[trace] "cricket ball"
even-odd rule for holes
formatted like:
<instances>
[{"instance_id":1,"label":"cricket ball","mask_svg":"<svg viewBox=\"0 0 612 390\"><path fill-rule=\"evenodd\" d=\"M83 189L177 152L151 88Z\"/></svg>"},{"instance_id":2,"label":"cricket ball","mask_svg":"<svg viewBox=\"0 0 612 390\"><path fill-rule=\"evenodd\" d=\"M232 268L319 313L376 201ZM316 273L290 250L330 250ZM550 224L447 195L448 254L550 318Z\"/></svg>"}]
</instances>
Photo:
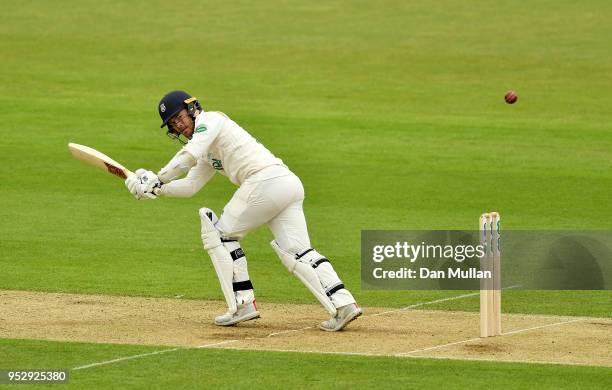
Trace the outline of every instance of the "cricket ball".
<instances>
[{"instance_id":1,"label":"cricket ball","mask_svg":"<svg viewBox=\"0 0 612 390\"><path fill-rule=\"evenodd\" d=\"M510 104L514 104L517 101L518 97L515 91L509 90L511 91L507 91L505 95L505 99L506 103Z\"/></svg>"}]
</instances>

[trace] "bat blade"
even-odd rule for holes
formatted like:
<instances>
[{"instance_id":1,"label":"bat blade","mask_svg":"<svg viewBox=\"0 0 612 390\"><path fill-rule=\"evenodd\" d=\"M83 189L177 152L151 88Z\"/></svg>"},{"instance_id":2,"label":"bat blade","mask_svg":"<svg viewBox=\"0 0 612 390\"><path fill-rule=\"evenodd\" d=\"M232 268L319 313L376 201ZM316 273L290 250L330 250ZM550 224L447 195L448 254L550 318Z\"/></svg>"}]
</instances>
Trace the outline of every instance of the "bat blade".
<instances>
[{"instance_id":1,"label":"bat blade","mask_svg":"<svg viewBox=\"0 0 612 390\"><path fill-rule=\"evenodd\" d=\"M128 175L132 174L132 172L108 156L94 149L87 146L73 143L69 143L68 147L74 157L100 169L110 173L123 179L126 179Z\"/></svg>"}]
</instances>

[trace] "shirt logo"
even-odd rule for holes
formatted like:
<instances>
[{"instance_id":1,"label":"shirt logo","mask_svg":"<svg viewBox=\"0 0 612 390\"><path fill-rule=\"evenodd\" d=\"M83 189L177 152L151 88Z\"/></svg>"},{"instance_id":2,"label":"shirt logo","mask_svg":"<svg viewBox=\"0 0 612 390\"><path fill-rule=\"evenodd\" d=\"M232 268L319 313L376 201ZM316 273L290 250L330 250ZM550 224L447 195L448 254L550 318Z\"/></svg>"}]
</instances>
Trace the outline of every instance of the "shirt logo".
<instances>
[{"instance_id":1,"label":"shirt logo","mask_svg":"<svg viewBox=\"0 0 612 390\"><path fill-rule=\"evenodd\" d=\"M214 159L213 157L212 161L212 165L215 170L223 170L222 160Z\"/></svg>"},{"instance_id":2,"label":"shirt logo","mask_svg":"<svg viewBox=\"0 0 612 390\"><path fill-rule=\"evenodd\" d=\"M207 129L205 125L204 124L200 124L195 130L196 133L205 132Z\"/></svg>"},{"instance_id":3,"label":"shirt logo","mask_svg":"<svg viewBox=\"0 0 612 390\"><path fill-rule=\"evenodd\" d=\"M166 111L166 107L164 103L163 103L161 104L160 105L160 112L164 113Z\"/></svg>"}]
</instances>

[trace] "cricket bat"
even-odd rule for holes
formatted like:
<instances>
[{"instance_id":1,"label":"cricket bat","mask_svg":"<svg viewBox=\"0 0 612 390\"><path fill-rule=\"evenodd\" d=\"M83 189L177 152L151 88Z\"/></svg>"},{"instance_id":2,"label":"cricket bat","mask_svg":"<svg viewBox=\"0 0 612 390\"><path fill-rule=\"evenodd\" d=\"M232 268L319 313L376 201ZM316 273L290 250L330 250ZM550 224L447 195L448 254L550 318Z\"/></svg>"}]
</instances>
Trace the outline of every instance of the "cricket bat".
<instances>
[{"instance_id":1,"label":"cricket bat","mask_svg":"<svg viewBox=\"0 0 612 390\"><path fill-rule=\"evenodd\" d=\"M126 179L128 175L132 174L132 172L108 156L90 147L69 142L68 147L74 157L98 168L108 172L123 179Z\"/></svg>"}]
</instances>

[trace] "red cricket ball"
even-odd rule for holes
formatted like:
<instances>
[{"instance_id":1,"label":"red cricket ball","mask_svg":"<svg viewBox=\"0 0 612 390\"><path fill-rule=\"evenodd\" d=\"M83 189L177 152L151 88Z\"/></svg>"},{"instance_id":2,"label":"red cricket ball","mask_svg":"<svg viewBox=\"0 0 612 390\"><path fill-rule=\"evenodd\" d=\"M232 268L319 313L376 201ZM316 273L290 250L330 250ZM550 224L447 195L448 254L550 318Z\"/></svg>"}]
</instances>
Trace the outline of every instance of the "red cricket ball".
<instances>
[{"instance_id":1,"label":"red cricket ball","mask_svg":"<svg viewBox=\"0 0 612 390\"><path fill-rule=\"evenodd\" d=\"M515 91L509 90L511 91L506 92L505 97L504 96L506 103L511 104L515 103L518 99L518 97Z\"/></svg>"}]
</instances>

